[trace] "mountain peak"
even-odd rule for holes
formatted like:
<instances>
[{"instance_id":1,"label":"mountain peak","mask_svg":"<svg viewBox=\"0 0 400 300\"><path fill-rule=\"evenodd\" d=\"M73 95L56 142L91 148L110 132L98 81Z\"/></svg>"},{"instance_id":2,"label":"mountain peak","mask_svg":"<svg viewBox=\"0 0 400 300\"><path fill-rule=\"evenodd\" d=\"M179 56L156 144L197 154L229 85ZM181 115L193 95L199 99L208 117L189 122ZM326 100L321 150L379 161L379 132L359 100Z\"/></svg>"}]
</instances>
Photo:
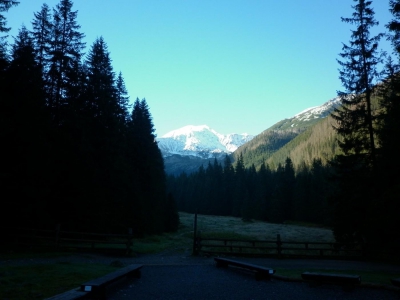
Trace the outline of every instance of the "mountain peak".
<instances>
[{"instance_id":1,"label":"mountain peak","mask_svg":"<svg viewBox=\"0 0 400 300\"><path fill-rule=\"evenodd\" d=\"M176 137L182 135L189 135L193 133L194 132L209 131L213 131L209 126L205 125L188 125L183 127L169 132L162 136L162 138L171 138Z\"/></svg>"},{"instance_id":2,"label":"mountain peak","mask_svg":"<svg viewBox=\"0 0 400 300\"><path fill-rule=\"evenodd\" d=\"M159 147L165 157L176 154L196 156L205 158L214 157L225 153L229 154L236 150L240 146L253 138L253 136L246 134L232 134L224 135L217 132L206 125L188 125L170 132L157 139Z\"/></svg>"}]
</instances>

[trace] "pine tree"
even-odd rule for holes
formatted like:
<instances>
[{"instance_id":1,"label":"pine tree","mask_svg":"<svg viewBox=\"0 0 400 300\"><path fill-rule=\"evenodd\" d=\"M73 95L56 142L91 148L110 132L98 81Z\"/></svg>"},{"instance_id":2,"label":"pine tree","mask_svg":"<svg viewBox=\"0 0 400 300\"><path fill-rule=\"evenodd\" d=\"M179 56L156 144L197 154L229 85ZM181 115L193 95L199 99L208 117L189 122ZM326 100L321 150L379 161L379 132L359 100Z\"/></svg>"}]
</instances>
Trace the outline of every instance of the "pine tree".
<instances>
[{"instance_id":1,"label":"pine tree","mask_svg":"<svg viewBox=\"0 0 400 300\"><path fill-rule=\"evenodd\" d=\"M377 243L381 247L393 248L396 252L400 244L400 234L389 229L398 228L400 224L397 212L398 211L400 195L400 187L399 183L400 177L399 172L400 164L398 159L398 155L400 148L398 141L400 134L400 78L399 74L400 70L400 0L392 1L390 3L390 10L394 18L386 26L389 30L389 35L388 37L392 44L397 61L388 56L385 68L385 79L379 87L380 95L380 104L381 108L379 116L380 124L378 131L379 145L379 176L378 181L380 185L380 194L378 200L373 207L374 213L375 232Z\"/></svg>"},{"instance_id":2,"label":"pine tree","mask_svg":"<svg viewBox=\"0 0 400 300\"><path fill-rule=\"evenodd\" d=\"M38 12L34 13L34 19L32 22L33 31L32 32L34 38L35 48L37 59L39 64L42 68L45 75L48 71L50 60L49 54L50 52L50 47L52 28L50 8L47 4L43 4L41 10Z\"/></svg>"},{"instance_id":3,"label":"pine tree","mask_svg":"<svg viewBox=\"0 0 400 300\"><path fill-rule=\"evenodd\" d=\"M351 242L355 241L362 242L367 238L370 226L369 222L371 210L371 204L376 193L374 186L374 179L377 169L377 161L374 125L377 117L373 114L371 100L374 85L379 77L378 66L382 61L382 53L378 53L378 43L384 34L378 34L371 37L370 30L379 23L374 18L374 12L371 7L372 1L360 0L354 0L357 4L353 6L354 12L351 18L342 18L343 22L349 23L356 26L352 33L349 45L343 44L341 56L343 61L338 60L340 67L340 78L345 91L337 93L342 99L342 107L336 110L332 116L337 122L336 130L339 136L338 143L343 154L337 155L332 162L336 170L336 178L339 182L339 192L334 198L336 199L335 208L334 230L335 238L339 241Z\"/></svg>"},{"instance_id":4,"label":"pine tree","mask_svg":"<svg viewBox=\"0 0 400 300\"><path fill-rule=\"evenodd\" d=\"M72 1L68 0L61 0L53 11L53 20L50 47L50 64L47 78L49 95L48 105L52 108L55 123L58 125L62 124L65 112L64 108L75 99L67 99L70 87L75 85L74 80L78 77L74 71L80 63L85 44L82 42L84 34L79 31L80 27L77 23L77 11L72 11Z\"/></svg>"},{"instance_id":5,"label":"pine tree","mask_svg":"<svg viewBox=\"0 0 400 300\"><path fill-rule=\"evenodd\" d=\"M400 133L400 78L399 74L400 70L400 0L392 0L390 3L390 10L394 18L386 26L390 32L389 38L392 43L397 58L397 62L393 61L391 57L388 58L385 68L385 75L386 79L380 88L381 94L381 103L382 108L380 116L381 124L378 134L381 147L380 152L381 160L382 178L385 181L381 183L386 186L390 186L397 183L399 177L398 173L399 165L397 157L399 151L399 147L397 140Z\"/></svg>"},{"instance_id":6,"label":"pine tree","mask_svg":"<svg viewBox=\"0 0 400 300\"><path fill-rule=\"evenodd\" d=\"M390 39L394 48L397 53L397 55L400 55L400 1L398 0L390 0L389 4L390 6L390 11L392 14L394 18L386 25L386 29L387 27L391 33Z\"/></svg>"},{"instance_id":7,"label":"pine tree","mask_svg":"<svg viewBox=\"0 0 400 300\"><path fill-rule=\"evenodd\" d=\"M0 33L4 32L8 32L11 28L6 27L7 22L6 18L3 13L8 11L12 6L16 6L20 3L18 1L4 0L0 0ZM8 62L7 45L6 39L4 39L8 36L0 36L0 85L1 90L3 90L1 85L4 81L2 77L4 76L1 73L6 67Z\"/></svg>"},{"instance_id":8,"label":"pine tree","mask_svg":"<svg viewBox=\"0 0 400 300\"><path fill-rule=\"evenodd\" d=\"M6 19L3 13L8 11L12 6L15 6L19 4L19 2L18 1L6 0L0 0L0 32L7 32L11 29L7 27L6 26Z\"/></svg>"},{"instance_id":9,"label":"pine tree","mask_svg":"<svg viewBox=\"0 0 400 300\"><path fill-rule=\"evenodd\" d=\"M6 69L6 94L1 97L2 106L0 119L6 123L2 126L1 139L4 145L3 150L2 173L2 190L4 194L4 204L3 211L8 214L2 220L12 220L16 226L38 226L49 221L45 219L46 195L45 190L48 189L46 177L47 177L47 133L48 129L46 119L45 101L42 91L43 84L41 71L35 60L35 56L32 38L28 30L22 26L12 46L10 66Z\"/></svg>"},{"instance_id":10,"label":"pine tree","mask_svg":"<svg viewBox=\"0 0 400 300\"><path fill-rule=\"evenodd\" d=\"M105 127L109 127L112 123L110 121L117 117L119 105L117 97L117 91L115 87L115 75L111 64L111 60L107 45L102 37L99 37L93 44L90 50L85 64L86 66L88 80L87 85L87 96L86 96L88 103L86 103L87 109L96 120L101 124L106 125Z\"/></svg>"},{"instance_id":11,"label":"pine tree","mask_svg":"<svg viewBox=\"0 0 400 300\"><path fill-rule=\"evenodd\" d=\"M119 72L116 82L116 94L118 105L120 109L118 116L121 122L125 123L127 120L129 116L129 112L128 111L130 106L129 105L129 98L128 94L122 74L122 72Z\"/></svg>"},{"instance_id":12,"label":"pine tree","mask_svg":"<svg viewBox=\"0 0 400 300\"><path fill-rule=\"evenodd\" d=\"M165 217L162 212L166 199L166 180L164 168L164 162L156 140L155 130L146 100L144 99L140 100L137 98L134 103L131 118L128 124L129 127L128 136L130 147L131 162L130 164L134 171L132 182L135 186L134 199L131 200L136 202L135 206L134 217L136 223L135 228L141 232L154 233L160 233L163 229Z\"/></svg>"},{"instance_id":13,"label":"pine tree","mask_svg":"<svg viewBox=\"0 0 400 300\"><path fill-rule=\"evenodd\" d=\"M382 38L383 34L370 37L370 29L379 24L374 18L374 10L370 7L373 1L359 0L353 0L358 3L353 7L354 12L351 18L342 18L343 22L356 25L356 29L352 31L351 41L349 45L343 44L343 52L339 54L344 60L337 60L341 67L339 76L345 89L344 93L340 91L338 93L342 100L342 107L335 110L333 117L338 123L336 129L341 138L339 142L341 149L345 155L356 155L364 157L364 163L369 165L375 168L376 154L376 149L373 124L374 124L374 117L372 111L371 99L374 85L379 76L377 68L378 64L382 62L382 53L378 53L378 42Z\"/></svg>"}]
</instances>

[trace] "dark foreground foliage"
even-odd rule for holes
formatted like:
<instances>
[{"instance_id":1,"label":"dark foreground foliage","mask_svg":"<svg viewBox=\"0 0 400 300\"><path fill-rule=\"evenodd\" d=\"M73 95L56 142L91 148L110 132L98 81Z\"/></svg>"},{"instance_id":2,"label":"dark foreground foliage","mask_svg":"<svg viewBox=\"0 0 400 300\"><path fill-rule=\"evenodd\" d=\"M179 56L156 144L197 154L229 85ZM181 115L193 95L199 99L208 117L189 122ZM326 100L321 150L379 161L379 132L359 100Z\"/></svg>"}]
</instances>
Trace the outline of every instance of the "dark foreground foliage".
<instances>
[{"instance_id":1,"label":"dark foreground foliage","mask_svg":"<svg viewBox=\"0 0 400 300\"><path fill-rule=\"evenodd\" d=\"M34 16L32 32L23 26L8 53L4 38L0 50L0 136L2 147L0 178L2 199L1 226L40 228L55 228L58 223L65 230L126 233L129 227L137 234L154 233L176 230L179 222L173 199L167 196L163 159L156 143L152 119L145 99L135 101L132 110L122 75L114 73L106 43L102 37L94 41L87 54L83 54L85 46L82 40L84 36L77 22L77 12L73 10L71 0L63 0L52 10L45 4Z\"/></svg>"}]
</instances>

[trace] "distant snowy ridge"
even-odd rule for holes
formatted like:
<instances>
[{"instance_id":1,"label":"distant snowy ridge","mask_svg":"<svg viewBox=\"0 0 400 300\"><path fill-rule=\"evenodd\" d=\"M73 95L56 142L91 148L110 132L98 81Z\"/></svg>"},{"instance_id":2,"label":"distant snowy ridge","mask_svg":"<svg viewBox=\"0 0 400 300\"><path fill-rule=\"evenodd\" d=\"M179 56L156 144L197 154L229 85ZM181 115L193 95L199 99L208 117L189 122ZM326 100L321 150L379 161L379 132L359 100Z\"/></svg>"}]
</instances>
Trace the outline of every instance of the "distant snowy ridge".
<instances>
[{"instance_id":1,"label":"distant snowy ridge","mask_svg":"<svg viewBox=\"0 0 400 300\"><path fill-rule=\"evenodd\" d=\"M251 140L254 136L246 134L232 134L224 135L217 132L206 125L195 126L193 125L189 125L173 131L172 131L157 139L159 147L164 157L170 156L175 154L182 155L191 155L206 158L214 157L218 155L226 153L229 154L235 151L238 147Z\"/></svg>"},{"instance_id":2,"label":"distant snowy ridge","mask_svg":"<svg viewBox=\"0 0 400 300\"><path fill-rule=\"evenodd\" d=\"M340 97L336 97L319 106L317 106L306 109L292 117L291 119L296 119L300 121L308 121L313 119L322 118L326 117L327 116L332 112L334 108L338 107L341 105L341 101Z\"/></svg>"}]
</instances>

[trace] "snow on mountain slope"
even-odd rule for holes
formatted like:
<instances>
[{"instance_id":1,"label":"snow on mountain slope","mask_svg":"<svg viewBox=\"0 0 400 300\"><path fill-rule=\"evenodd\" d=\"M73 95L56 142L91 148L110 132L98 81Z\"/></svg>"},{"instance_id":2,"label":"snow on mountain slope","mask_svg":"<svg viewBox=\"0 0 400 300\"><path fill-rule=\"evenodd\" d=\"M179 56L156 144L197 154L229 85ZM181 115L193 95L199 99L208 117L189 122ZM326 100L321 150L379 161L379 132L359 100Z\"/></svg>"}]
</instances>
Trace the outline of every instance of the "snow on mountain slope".
<instances>
[{"instance_id":1,"label":"snow on mountain slope","mask_svg":"<svg viewBox=\"0 0 400 300\"><path fill-rule=\"evenodd\" d=\"M247 134L233 134L223 135L210 128L206 125L197 126L189 125L173 131L172 131L157 139L159 147L165 157L175 154L184 155L191 155L206 158L215 156L219 154L230 153L234 151L240 146L254 137Z\"/></svg>"},{"instance_id":2,"label":"snow on mountain slope","mask_svg":"<svg viewBox=\"0 0 400 300\"><path fill-rule=\"evenodd\" d=\"M320 106L313 107L306 109L292 117L291 119L295 119L301 121L309 121L313 119L317 119L326 117L329 114L333 111L333 109L341 105L341 101L339 97L337 97L328 101L322 105Z\"/></svg>"},{"instance_id":3,"label":"snow on mountain slope","mask_svg":"<svg viewBox=\"0 0 400 300\"><path fill-rule=\"evenodd\" d=\"M337 97L330 100L319 106L308 108L298 113L292 117L280 121L267 130L304 130L317 122L321 119L327 117L333 110L341 105L341 101L339 97Z\"/></svg>"}]
</instances>

